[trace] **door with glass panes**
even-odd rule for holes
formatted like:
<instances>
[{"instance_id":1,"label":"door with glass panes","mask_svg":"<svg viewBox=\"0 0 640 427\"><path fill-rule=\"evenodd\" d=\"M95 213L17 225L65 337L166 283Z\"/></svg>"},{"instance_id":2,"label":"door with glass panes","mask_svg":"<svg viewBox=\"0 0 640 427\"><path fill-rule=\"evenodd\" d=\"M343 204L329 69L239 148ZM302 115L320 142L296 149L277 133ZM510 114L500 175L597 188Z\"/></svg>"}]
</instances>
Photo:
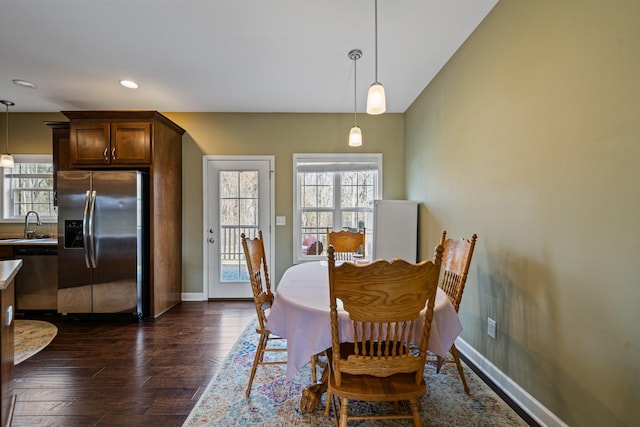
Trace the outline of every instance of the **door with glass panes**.
<instances>
[{"instance_id":1,"label":"door with glass panes","mask_svg":"<svg viewBox=\"0 0 640 427\"><path fill-rule=\"evenodd\" d=\"M273 271L272 240L272 198L273 190L271 175L274 160L272 156L248 157L206 156L205 161L205 224L206 233L205 254L205 279L208 298L251 298L252 294L241 239L242 233L251 238L255 238L262 230L269 271Z\"/></svg>"}]
</instances>

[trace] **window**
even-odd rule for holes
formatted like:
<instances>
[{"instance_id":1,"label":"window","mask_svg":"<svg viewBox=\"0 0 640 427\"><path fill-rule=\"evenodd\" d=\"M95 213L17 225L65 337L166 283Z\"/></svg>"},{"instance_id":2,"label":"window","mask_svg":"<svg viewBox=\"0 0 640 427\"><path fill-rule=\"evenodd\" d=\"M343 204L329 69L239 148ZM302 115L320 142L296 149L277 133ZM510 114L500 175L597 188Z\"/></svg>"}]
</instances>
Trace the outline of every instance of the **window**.
<instances>
[{"instance_id":1,"label":"window","mask_svg":"<svg viewBox=\"0 0 640 427\"><path fill-rule=\"evenodd\" d=\"M372 211L372 201L382 198L382 154L293 154L294 182L294 263L320 259L326 256L327 242L327 228L335 230L361 230L367 226L367 214Z\"/></svg>"},{"instance_id":2,"label":"window","mask_svg":"<svg viewBox=\"0 0 640 427\"><path fill-rule=\"evenodd\" d=\"M2 179L0 184L2 188L2 222L23 222L28 211L37 211L42 222L56 222L58 213L53 205L53 164L51 155L14 155L15 164L13 168L2 168Z\"/></svg>"}]
</instances>

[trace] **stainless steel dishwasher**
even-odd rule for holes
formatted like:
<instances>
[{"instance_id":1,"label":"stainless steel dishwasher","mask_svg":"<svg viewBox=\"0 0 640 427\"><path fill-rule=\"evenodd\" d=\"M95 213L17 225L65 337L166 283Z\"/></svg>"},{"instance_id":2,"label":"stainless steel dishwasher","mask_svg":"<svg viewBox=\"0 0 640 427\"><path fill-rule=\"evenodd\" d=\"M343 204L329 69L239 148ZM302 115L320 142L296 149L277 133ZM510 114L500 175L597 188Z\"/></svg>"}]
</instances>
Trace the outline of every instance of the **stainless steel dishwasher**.
<instances>
[{"instance_id":1,"label":"stainless steel dishwasher","mask_svg":"<svg viewBox=\"0 0 640 427\"><path fill-rule=\"evenodd\" d=\"M30 244L28 245L14 247L14 257L23 261L23 265L16 276L15 288L16 310L36 310L57 311L57 282L58 278L57 251L57 246Z\"/></svg>"}]
</instances>

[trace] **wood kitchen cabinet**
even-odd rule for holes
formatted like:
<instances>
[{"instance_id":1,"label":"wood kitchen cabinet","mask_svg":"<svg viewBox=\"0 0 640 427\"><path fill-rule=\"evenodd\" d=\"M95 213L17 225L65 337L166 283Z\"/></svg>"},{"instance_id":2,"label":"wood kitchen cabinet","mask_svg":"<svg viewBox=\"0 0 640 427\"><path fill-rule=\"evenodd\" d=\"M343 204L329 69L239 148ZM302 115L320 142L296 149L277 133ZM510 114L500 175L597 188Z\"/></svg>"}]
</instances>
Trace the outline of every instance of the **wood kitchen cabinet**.
<instances>
[{"instance_id":1,"label":"wood kitchen cabinet","mask_svg":"<svg viewBox=\"0 0 640 427\"><path fill-rule=\"evenodd\" d=\"M14 259L13 250L14 249L10 246L0 246L0 261Z\"/></svg>"},{"instance_id":2,"label":"wood kitchen cabinet","mask_svg":"<svg viewBox=\"0 0 640 427\"><path fill-rule=\"evenodd\" d=\"M59 157L58 170L91 170L104 169L139 170L148 172L149 176L149 276L150 287L148 300L150 305L145 311L149 317L158 317L181 301L182 287L182 136L186 131L157 111L61 111L70 120L67 133L69 139L59 138ZM54 134L54 160L55 156L55 132Z\"/></svg>"},{"instance_id":3,"label":"wood kitchen cabinet","mask_svg":"<svg viewBox=\"0 0 640 427\"><path fill-rule=\"evenodd\" d=\"M16 398L13 385L14 375L14 300L15 287L14 282L15 276L22 266L22 260L0 261L0 357L1 361L0 366L0 423L2 427L10 426L12 422L12 416Z\"/></svg>"},{"instance_id":4,"label":"wood kitchen cabinet","mask_svg":"<svg viewBox=\"0 0 640 427\"><path fill-rule=\"evenodd\" d=\"M57 206L57 170L69 170L69 122L60 122L46 121L44 124L51 128L52 132L53 174L53 184L54 206Z\"/></svg>"},{"instance_id":5,"label":"wood kitchen cabinet","mask_svg":"<svg viewBox=\"0 0 640 427\"><path fill-rule=\"evenodd\" d=\"M113 121L82 119L71 121L69 151L69 162L71 166L82 166L86 165L95 166L147 165L151 162L151 122Z\"/></svg>"}]
</instances>

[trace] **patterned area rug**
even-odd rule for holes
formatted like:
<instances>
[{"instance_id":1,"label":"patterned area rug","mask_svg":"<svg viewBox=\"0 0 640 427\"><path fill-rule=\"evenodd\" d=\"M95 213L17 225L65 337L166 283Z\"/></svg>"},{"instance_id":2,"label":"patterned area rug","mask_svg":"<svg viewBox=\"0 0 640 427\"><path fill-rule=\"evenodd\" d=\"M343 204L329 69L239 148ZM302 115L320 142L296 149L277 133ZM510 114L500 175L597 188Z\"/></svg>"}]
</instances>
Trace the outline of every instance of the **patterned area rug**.
<instances>
[{"instance_id":1,"label":"patterned area rug","mask_svg":"<svg viewBox=\"0 0 640 427\"><path fill-rule=\"evenodd\" d=\"M333 407L328 418L323 416L324 398L320 407L314 414L304 414L299 411L299 404L302 390L311 383L310 365L305 366L290 383L285 381L285 365L270 365L258 367L250 398L245 398L245 392L257 342L255 323L251 322L238 340L223 363L217 376L212 380L185 422L183 426L294 426L335 426ZM485 384L469 367L464 366L466 378L471 391L471 396L465 394L455 366L447 365L437 374L432 364L427 364L425 374L427 393L421 400L423 422L428 426L527 426L525 422ZM370 404L363 402L350 402L350 413L380 413L390 409L379 404ZM351 421L348 426L394 426L412 424L399 420L385 421Z\"/></svg>"},{"instance_id":2,"label":"patterned area rug","mask_svg":"<svg viewBox=\"0 0 640 427\"><path fill-rule=\"evenodd\" d=\"M19 319L14 321L14 364L16 365L33 356L46 347L57 335L58 329L55 325L44 321L32 320L25 320Z\"/></svg>"}]
</instances>

